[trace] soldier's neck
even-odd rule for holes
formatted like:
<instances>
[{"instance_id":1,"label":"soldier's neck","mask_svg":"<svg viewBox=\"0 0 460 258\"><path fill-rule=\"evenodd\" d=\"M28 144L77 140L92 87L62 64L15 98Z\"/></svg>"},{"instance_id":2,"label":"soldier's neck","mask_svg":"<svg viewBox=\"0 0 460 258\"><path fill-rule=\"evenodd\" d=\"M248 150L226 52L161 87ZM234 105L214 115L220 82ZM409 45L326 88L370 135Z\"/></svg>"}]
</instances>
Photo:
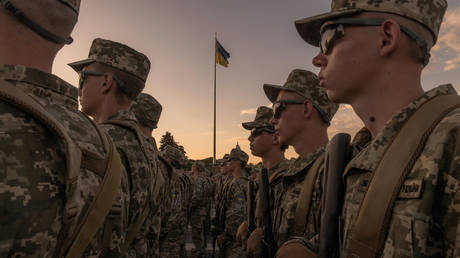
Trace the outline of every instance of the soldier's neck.
<instances>
[{"instance_id":1,"label":"soldier's neck","mask_svg":"<svg viewBox=\"0 0 460 258\"><path fill-rule=\"evenodd\" d=\"M102 123L118 112L123 111L125 111L129 110L129 105L118 105L109 97L103 99L99 109L94 116L93 116L97 124L98 123Z\"/></svg>"},{"instance_id":2,"label":"soldier's neck","mask_svg":"<svg viewBox=\"0 0 460 258\"><path fill-rule=\"evenodd\" d=\"M328 141L327 131L326 128L320 129L319 128L316 130L304 130L304 133L298 136L295 141L292 145L295 151L299 156L304 158L319 148L327 145Z\"/></svg>"},{"instance_id":3,"label":"soldier's neck","mask_svg":"<svg viewBox=\"0 0 460 258\"><path fill-rule=\"evenodd\" d=\"M40 70L44 72L51 73L54 60L57 53L62 46L60 46L51 43L45 40L31 31L22 29L21 28L22 33L18 33L14 30L21 29L16 26L12 25L11 26L3 24L5 26L0 26L0 64L22 65Z\"/></svg>"}]
</instances>

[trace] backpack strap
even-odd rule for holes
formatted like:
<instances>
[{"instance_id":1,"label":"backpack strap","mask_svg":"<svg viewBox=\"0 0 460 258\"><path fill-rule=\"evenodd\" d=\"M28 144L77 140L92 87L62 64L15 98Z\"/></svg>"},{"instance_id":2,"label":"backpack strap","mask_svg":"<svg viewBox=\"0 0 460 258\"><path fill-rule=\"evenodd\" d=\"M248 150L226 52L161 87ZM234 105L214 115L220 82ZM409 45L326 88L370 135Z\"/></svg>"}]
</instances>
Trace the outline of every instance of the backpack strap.
<instances>
[{"instance_id":1,"label":"backpack strap","mask_svg":"<svg viewBox=\"0 0 460 258\"><path fill-rule=\"evenodd\" d=\"M321 165L324 163L325 155L323 152L315 161L309 170L308 170L303 183L302 186L298 202L297 203L295 218L295 227L294 231L296 236L302 235L305 230L305 228L308 212L309 214L314 187Z\"/></svg>"},{"instance_id":2,"label":"backpack strap","mask_svg":"<svg viewBox=\"0 0 460 258\"><path fill-rule=\"evenodd\" d=\"M384 154L373 174L369 187L365 195L350 235L347 257L351 258L364 257L377 257L383 248L395 201L399 193L403 183L423 149L430 135L439 122L449 113L455 109L460 107L460 96L454 95L442 95L433 98L424 103L406 122L393 140L386 149Z\"/></svg>"},{"instance_id":3,"label":"backpack strap","mask_svg":"<svg viewBox=\"0 0 460 258\"><path fill-rule=\"evenodd\" d=\"M98 189L95 197L89 207L78 231L65 257L70 258L77 258L82 256L88 244L90 243L98 229L103 225L106 217L111 209L113 201L115 198L120 187L123 167L122 166L121 160L114 144L110 138L108 138L110 146L109 151L108 160L103 179Z\"/></svg>"}]
</instances>

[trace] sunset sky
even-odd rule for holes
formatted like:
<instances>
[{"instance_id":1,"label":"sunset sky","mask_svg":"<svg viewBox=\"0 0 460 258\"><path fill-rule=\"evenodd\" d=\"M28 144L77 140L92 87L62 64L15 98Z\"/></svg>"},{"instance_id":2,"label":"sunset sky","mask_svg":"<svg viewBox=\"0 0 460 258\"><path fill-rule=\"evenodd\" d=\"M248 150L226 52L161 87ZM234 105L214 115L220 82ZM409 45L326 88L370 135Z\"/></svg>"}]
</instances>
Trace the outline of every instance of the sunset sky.
<instances>
[{"instance_id":1,"label":"sunset sky","mask_svg":"<svg viewBox=\"0 0 460 258\"><path fill-rule=\"evenodd\" d=\"M99 37L124 43L147 55L151 61L152 65L145 92L155 96L164 107L158 127L152 135L159 141L165 131L170 131L178 142L183 145L190 159L200 159L212 156L214 57L214 32L217 32L219 41L231 55L228 68L217 66L217 158L220 158L238 143L249 154L248 132L242 128L241 123L253 120L257 106L270 104L262 89L263 83L283 84L292 68L300 68L317 72L310 62L319 49L307 45L295 31L294 20L329 11L331 1L297 0L145 0L129 1L123 0L82 1L79 21L72 35L76 41L59 52L52 72L76 86L78 77L66 63L86 58L93 39ZM460 1L448 0L449 6L439 37L438 43L432 51L432 59L422 76L425 91L443 83L452 83L460 90ZM350 106L343 106L338 112L329 131L330 136L340 131L354 133L362 126ZM287 153L288 157L296 156L291 146ZM251 156L250 162L256 163L261 159Z\"/></svg>"}]
</instances>

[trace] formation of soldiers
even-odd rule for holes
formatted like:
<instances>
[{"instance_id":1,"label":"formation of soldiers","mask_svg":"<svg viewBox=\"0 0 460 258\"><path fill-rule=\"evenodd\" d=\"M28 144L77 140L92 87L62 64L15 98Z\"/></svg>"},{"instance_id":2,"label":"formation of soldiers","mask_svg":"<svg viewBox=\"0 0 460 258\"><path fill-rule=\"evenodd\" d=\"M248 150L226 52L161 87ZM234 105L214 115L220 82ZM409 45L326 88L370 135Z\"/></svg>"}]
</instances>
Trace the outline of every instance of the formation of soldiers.
<instances>
[{"instance_id":1,"label":"formation of soldiers","mask_svg":"<svg viewBox=\"0 0 460 258\"><path fill-rule=\"evenodd\" d=\"M259 106L255 120L241 124L249 132L251 154L262 159L263 169L247 172L248 155L237 145L210 169L201 162L193 162L192 172L186 171L187 160L181 151L170 145L160 152L152 135L161 115L162 107L154 97L143 92L150 68L150 58L130 47L107 39L95 38L86 59L68 64L79 74L78 89L50 73L54 58L63 45L72 43L71 33L78 19L80 0L1 0L0 20L0 220L2 227L0 238L0 257L188 257L335 257L460 257L460 99L451 84L445 84L424 93L420 80L421 73L429 61L431 48L435 45L447 4L445 0L422 1L416 0L332 0L331 12L295 21L297 31L306 42L320 49L311 62L321 70L318 75L302 69L293 69L283 86L266 84L262 87L273 108ZM350 142L350 135L339 134L328 140L327 129L341 102L350 104L365 126ZM195 249L187 254L185 235L189 224ZM291 145L299 156L289 162L283 153ZM207 244L211 235L213 246L212 254L207 253Z\"/></svg>"}]
</instances>

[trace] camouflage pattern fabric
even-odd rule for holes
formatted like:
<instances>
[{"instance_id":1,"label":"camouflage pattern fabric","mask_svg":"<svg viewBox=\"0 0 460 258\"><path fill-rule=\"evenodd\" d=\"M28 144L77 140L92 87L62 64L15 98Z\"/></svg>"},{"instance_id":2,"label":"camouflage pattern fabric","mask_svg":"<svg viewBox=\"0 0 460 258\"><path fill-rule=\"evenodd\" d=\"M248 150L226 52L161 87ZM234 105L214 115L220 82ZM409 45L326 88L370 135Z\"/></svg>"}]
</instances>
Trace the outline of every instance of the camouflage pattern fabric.
<instances>
[{"instance_id":1,"label":"camouflage pattern fabric","mask_svg":"<svg viewBox=\"0 0 460 258\"><path fill-rule=\"evenodd\" d=\"M172 199L171 209L167 215L167 220L165 225L162 225L160 245L160 257L186 257L185 246L185 233L187 224L188 210L192 188L191 182L189 177L183 173L175 171L171 183L171 201Z\"/></svg>"},{"instance_id":2,"label":"camouflage pattern fabric","mask_svg":"<svg viewBox=\"0 0 460 258\"><path fill-rule=\"evenodd\" d=\"M0 102L0 164L2 168L0 175L0 202L3 208L0 214L0 222L2 226L2 233L0 237L0 257L51 257L55 255L59 233L68 238L73 232L66 234L61 231L65 222L80 223L102 180L99 174L84 168L80 169L74 202L77 208L74 214L64 214L64 206L67 200L65 190L66 163L64 143L56 136L50 133L46 127L24 112L7 103ZM101 157L106 154L95 124L86 116L77 110L77 89L55 76L38 70L19 65L0 65L0 78L12 83L19 89L33 98L61 123L77 145L81 148ZM124 240L129 194L126 175L123 176L119 194L114 203L109 215L113 224L108 250L103 250L103 228L99 230L85 252L84 256L101 256L105 254L109 257L120 256L120 247Z\"/></svg>"},{"instance_id":3,"label":"camouflage pattern fabric","mask_svg":"<svg viewBox=\"0 0 460 258\"><path fill-rule=\"evenodd\" d=\"M263 84L264 91L267 97L272 103L276 102L277 97L280 91L283 90L297 93L302 96L311 101L320 114L323 120L328 124L329 124L332 118L338 109L339 105L330 101L324 88L320 87L318 77L313 73L309 71L298 69L294 69L289 75L284 85L280 86L268 84Z\"/></svg>"},{"instance_id":4,"label":"camouflage pattern fabric","mask_svg":"<svg viewBox=\"0 0 460 258\"><path fill-rule=\"evenodd\" d=\"M460 109L456 109L444 117L430 135L423 150L405 180L392 212L390 222L386 229L388 233L381 257L458 257L460 253L460 233L459 229L460 210L458 206L460 199L459 183L460 177ZM366 136L365 131L359 134L360 138L354 141L357 145L354 150L362 149L349 163L344 174L346 185L346 190L342 214L343 222L343 250L347 248L351 231L372 175L384 153L385 148L393 139L408 118L422 105L428 100L438 95L457 94L451 85L442 85L427 92L395 115L386 125L379 135L369 142L365 142Z\"/></svg>"},{"instance_id":5,"label":"camouflage pattern fabric","mask_svg":"<svg viewBox=\"0 0 460 258\"><path fill-rule=\"evenodd\" d=\"M248 129L246 130L251 130L255 128L261 128L268 127L272 128L273 127L270 123L270 120L273 116L273 109L270 108L265 106L261 106L257 108L256 115L254 121L242 123L243 128Z\"/></svg>"},{"instance_id":6,"label":"camouflage pattern fabric","mask_svg":"<svg viewBox=\"0 0 460 258\"><path fill-rule=\"evenodd\" d=\"M209 217L210 207L212 200L212 185L211 181L206 175L201 175L194 177L193 192L191 201L190 214L190 220L192 240L195 246L196 254L199 258L205 255L206 243L206 237L209 232L208 228L209 228L208 224L210 219Z\"/></svg>"},{"instance_id":7,"label":"camouflage pattern fabric","mask_svg":"<svg viewBox=\"0 0 460 258\"><path fill-rule=\"evenodd\" d=\"M275 214L274 209L274 202L277 191L281 191L282 187L281 185L283 176L287 171L291 165L290 161L285 159L279 163L270 169L269 168L268 173L270 188L270 203L271 213L272 222ZM262 227L262 217L263 217L261 205L259 197L259 194L255 194L256 204L255 221L257 227ZM258 179L258 183L260 183L260 175ZM258 185L257 188L261 188Z\"/></svg>"},{"instance_id":8,"label":"camouflage pattern fabric","mask_svg":"<svg viewBox=\"0 0 460 258\"><path fill-rule=\"evenodd\" d=\"M106 39L97 38L93 40L87 59L75 62L69 64L74 70L78 72L86 66L94 62L96 62L104 64L128 73L136 77L142 81L145 82L148 76L150 69L150 62L147 56L126 45Z\"/></svg>"},{"instance_id":9,"label":"camouflage pattern fabric","mask_svg":"<svg viewBox=\"0 0 460 258\"><path fill-rule=\"evenodd\" d=\"M396 14L415 21L423 25L430 30L433 36L434 42L436 42L442 20L447 7L447 0L422 1L418 0L367 0L332 0L331 11L326 13L298 20L295 23L298 32L305 41L314 46L319 46L320 36L320 28L324 22L346 16L362 12L379 12Z\"/></svg>"},{"instance_id":10,"label":"camouflage pattern fabric","mask_svg":"<svg viewBox=\"0 0 460 258\"><path fill-rule=\"evenodd\" d=\"M248 162L249 158L249 156L243 151L241 149L239 145L236 146L236 147L232 149L228 157L228 160L234 159L242 161L246 163Z\"/></svg>"},{"instance_id":11,"label":"camouflage pattern fabric","mask_svg":"<svg viewBox=\"0 0 460 258\"><path fill-rule=\"evenodd\" d=\"M141 124L152 129L156 129L161 115L162 109L162 105L152 96L148 94L144 93L140 93L137 97L135 101L131 106L131 110L135 115L140 124Z\"/></svg>"},{"instance_id":12,"label":"camouflage pattern fabric","mask_svg":"<svg viewBox=\"0 0 460 258\"><path fill-rule=\"evenodd\" d=\"M135 224L144 209L154 203L153 194L153 186L155 175L152 171L150 165L147 151L146 153L144 138L137 138L143 135L133 130L138 127L134 114L130 111L120 111L107 119L104 123L100 125L112 138L114 143L117 147L122 162L127 172L130 184L129 188L131 193L130 198L128 228ZM141 229L136 235L128 250L129 257L144 257L149 253L147 235L151 221L147 218ZM124 122L130 126L129 128L118 124L112 124L117 122Z\"/></svg>"},{"instance_id":13,"label":"camouflage pattern fabric","mask_svg":"<svg viewBox=\"0 0 460 258\"><path fill-rule=\"evenodd\" d=\"M295 232L296 218L296 210L302 186L306 176L314 162L324 153L324 147L321 147L304 158L300 157L294 162L284 174L282 179L282 183L276 184L274 192L274 210L275 214L273 218L273 231L277 248L292 237L299 237ZM299 236L304 237L310 241L317 246L317 238L320 226L320 209L322 189L321 176L323 172L323 167L321 167L313 189L312 198L303 234Z\"/></svg>"},{"instance_id":14,"label":"camouflage pattern fabric","mask_svg":"<svg viewBox=\"0 0 460 258\"><path fill-rule=\"evenodd\" d=\"M225 212L222 214L223 220L225 223L223 232L224 242L223 246L220 249L219 257L244 257L245 252L241 246L237 243L235 239L238 228L242 222L246 220L248 214L246 205L247 201L247 191L248 179L245 177L234 177L228 184L225 194L224 208Z\"/></svg>"}]
</instances>

